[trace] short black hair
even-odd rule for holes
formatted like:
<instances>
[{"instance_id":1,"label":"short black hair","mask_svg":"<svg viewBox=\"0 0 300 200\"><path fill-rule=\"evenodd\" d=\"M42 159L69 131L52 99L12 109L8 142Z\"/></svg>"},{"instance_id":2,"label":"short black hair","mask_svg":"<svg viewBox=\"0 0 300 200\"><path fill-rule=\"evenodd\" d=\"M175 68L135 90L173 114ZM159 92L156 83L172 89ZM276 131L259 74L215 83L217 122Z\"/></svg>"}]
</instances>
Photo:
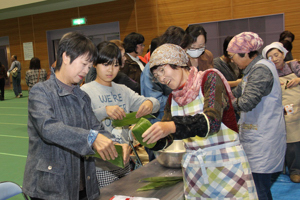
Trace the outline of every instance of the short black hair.
<instances>
[{"instance_id":1,"label":"short black hair","mask_svg":"<svg viewBox=\"0 0 300 200\"><path fill-rule=\"evenodd\" d=\"M293 46L291 42L287 40L283 40L279 42L282 43L285 49L289 51L290 53L292 50Z\"/></svg>"},{"instance_id":2,"label":"short black hair","mask_svg":"<svg viewBox=\"0 0 300 200\"><path fill-rule=\"evenodd\" d=\"M114 43L106 41L102 42L97 45L98 54L97 59L95 64L108 64L110 65L115 63L121 66L122 64L122 57L121 52L118 46Z\"/></svg>"},{"instance_id":3,"label":"short black hair","mask_svg":"<svg viewBox=\"0 0 300 200\"><path fill-rule=\"evenodd\" d=\"M228 50L227 52L228 45L231 40L234 36L227 36L224 41L223 44L223 55L228 58L229 57Z\"/></svg>"},{"instance_id":4,"label":"short black hair","mask_svg":"<svg viewBox=\"0 0 300 200\"><path fill-rule=\"evenodd\" d=\"M179 45L180 46L184 36L185 32L181 27L175 26L170 26L160 37L160 42L159 46L167 43Z\"/></svg>"},{"instance_id":5,"label":"short black hair","mask_svg":"<svg viewBox=\"0 0 300 200\"><path fill-rule=\"evenodd\" d=\"M154 51L157 47L158 47L160 42L160 38L159 37L155 37L157 38L152 39L150 49L150 56Z\"/></svg>"},{"instance_id":6,"label":"short black hair","mask_svg":"<svg viewBox=\"0 0 300 200\"><path fill-rule=\"evenodd\" d=\"M97 52L96 48L94 44L89 38L82 34L77 32L71 32L64 34L60 41L58 46L57 55L57 60L55 70L59 71L61 67L62 63L62 56L65 51L66 55L70 57L70 63L71 63L78 57L83 55L87 55L88 59L89 62L93 62L94 63L97 57Z\"/></svg>"},{"instance_id":7,"label":"short black hair","mask_svg":"<svg viewBox=\"0 0 300 200\"><path fill-rule=\"evenodd\" d=\"M203 27L201 25L197 24L195 25L191 25L186 28L184 37L182 43L181 47L185 49L185 48L189 47L192 43L196 42L199 35L203 35L205 39L205 44L207 41L207 33Z\"/></svg>"},{"instance_id":8,"label":"short black hair","mask_svg":"<svg viewBox=\"0 0 300 200\"><path fill-rule=\"evenodd\" d=\"M40 59L36 57L33 57L30 61L30 65L29 69L41 69L40 63Z\"/></svg>"},{"instance_id":9,"label":"short black hair","mask_svg":"<svg viewBox=\"0 0 300 200\"><path fill-rule=\"evenodd\" d=\"M15 60L17 60L17 56L15 55L11 55L13 56Z\"/></svg>"},{"instance_id":10,"label":"short black hair","mask_svg":"<svg viewBox=\"0 0 300 200\"><path fill-rule=\"evenodd\" d=\"M250 58L254 57L254 55L258 55L260 53L257 51L252 51L248 53L249 58L252 59ZM245 55L245 53L238 53L239 56L243 58Z\"/></svg>"},{"instance_id":11,"label":"short black hair","mask_svg":"<svg viewBox=\"0 0 300 200\"><path fill-rule=\"evenodd\" d=\"M144 36L138 33L133 32L129 34L125 37L123 43L124 41L124 48L126 53L130 53L133 52L137 53L136 51L136 47L138 44L142 44L144 41Z\"/></svg>"},{"instance_id":12,"label":"short black hair","mask_svg":"<svg viewBox=\"0 0 300 200\"><path fill-rule=\"evenodd\" d=\"M294 41L295 37L293 33L287 30L285 31L283 31L280 35L279 41L285 40L286 37L290 37L292 39L292 43Z\"/></svg>"}]
</instances>

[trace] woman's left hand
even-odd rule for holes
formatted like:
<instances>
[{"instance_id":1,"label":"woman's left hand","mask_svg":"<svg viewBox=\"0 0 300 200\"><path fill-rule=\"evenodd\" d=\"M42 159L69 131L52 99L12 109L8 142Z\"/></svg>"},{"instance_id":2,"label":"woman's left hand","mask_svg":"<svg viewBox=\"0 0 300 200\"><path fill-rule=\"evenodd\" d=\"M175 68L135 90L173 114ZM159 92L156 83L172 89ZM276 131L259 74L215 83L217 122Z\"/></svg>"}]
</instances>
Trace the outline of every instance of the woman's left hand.
<instances>
[{"instance_id":1,"label":"woman's left hand","mask_svg":"<svg viewBox=\"0 0 300 200\"><path fill-rule=\"evenodd\" d=\"M136 115L136 118L138 118L146 115L152 113L153 105L153 103L149 100L147 100L143 102L139 108Z\"/></svg>"},{"instance_id":2,"label":"woman's left hand","mask_svg":"<svg viewBox=\"0 0 300 200\"><path fill-rule=\"evenodd\" d=\"M294 87L298 85L299 85L300 81L300 78L294 78L296 79L292 79L292 80L288 82L287 87L288 88Z\"/></svg>"},{"instance_id":3,"label":"woman's left hand","mask_svg":"<svg viewBox=\"0 0 300 200\"><path fill-rule=\"evenodd\" d=\"M174 122L172 121L169 121L165 122L157 122L155 123L143 133L142 137L144 138L143 141L143 142L147 142L147 144L150 144L155 142L162 138L163 138L170 134L175 132L176 131L176 127Z\"/></svg>"}]
</instances>

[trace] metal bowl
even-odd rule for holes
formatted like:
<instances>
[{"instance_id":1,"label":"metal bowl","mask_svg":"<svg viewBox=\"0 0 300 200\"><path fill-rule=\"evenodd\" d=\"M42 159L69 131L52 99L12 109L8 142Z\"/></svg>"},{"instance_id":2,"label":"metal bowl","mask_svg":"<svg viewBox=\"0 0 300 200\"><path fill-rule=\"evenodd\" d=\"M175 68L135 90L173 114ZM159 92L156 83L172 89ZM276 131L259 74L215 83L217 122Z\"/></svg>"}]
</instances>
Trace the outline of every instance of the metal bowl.
<instances>
[{"instance_id":1,"label":"metal bowl","mask_svg":"<svg viewBox=\"0 0 300 200\"><path fill-rule=\"evenodd\" d=\"M154 151L156 158L160 164L166 167L173 168L181 168L181 162L182 158L186 151L184 144L182 140L174 140L172 144L167 148L163 150L158 151Z\"/></svg>"}]
</instances>

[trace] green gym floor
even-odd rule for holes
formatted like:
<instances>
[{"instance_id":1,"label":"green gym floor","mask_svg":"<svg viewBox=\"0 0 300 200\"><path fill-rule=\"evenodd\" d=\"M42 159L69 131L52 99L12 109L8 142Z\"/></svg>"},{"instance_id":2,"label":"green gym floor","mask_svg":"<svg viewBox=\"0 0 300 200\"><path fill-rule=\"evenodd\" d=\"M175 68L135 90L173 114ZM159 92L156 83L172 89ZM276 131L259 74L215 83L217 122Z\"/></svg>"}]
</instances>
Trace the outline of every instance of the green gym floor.
<instances>
[{"instance_id":1,"label":"green gym floor","mask_svg":"<svg viewBox=\"0 0 300 200\"><path fill-rule=\"evenodd\" d=\"M15 98L14 92L11 90L5 90L5 100L0 102L0 181L11 181L22 185L23 181L23 176L27 154L28 146L27 124L28 108L28 91L23 91L23 98ZM20 200L24 199L21 194L17 196L10 199Z\"/></svg>"}]
</instances>

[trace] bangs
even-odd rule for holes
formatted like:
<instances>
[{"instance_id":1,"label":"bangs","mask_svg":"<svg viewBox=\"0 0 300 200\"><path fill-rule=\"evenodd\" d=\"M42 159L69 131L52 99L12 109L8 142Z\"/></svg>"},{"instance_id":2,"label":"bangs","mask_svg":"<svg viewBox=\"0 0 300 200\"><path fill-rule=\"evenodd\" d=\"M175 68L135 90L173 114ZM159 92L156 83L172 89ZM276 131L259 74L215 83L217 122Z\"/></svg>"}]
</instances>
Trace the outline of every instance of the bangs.
<instances>
[{"instance_id":1,"label":"bangs","mask_svg":"<svg viewBox=\"0 0 300 200\"><path fill-rule=\"evenodd\" d=\"M121 52L117 46L118 45L112 44L114 43L109 43L109 44L103 47L99 50L97 59L96 64L116 64L121 66L122 64L122 59Z\"/></svg>"}]
</instances>

